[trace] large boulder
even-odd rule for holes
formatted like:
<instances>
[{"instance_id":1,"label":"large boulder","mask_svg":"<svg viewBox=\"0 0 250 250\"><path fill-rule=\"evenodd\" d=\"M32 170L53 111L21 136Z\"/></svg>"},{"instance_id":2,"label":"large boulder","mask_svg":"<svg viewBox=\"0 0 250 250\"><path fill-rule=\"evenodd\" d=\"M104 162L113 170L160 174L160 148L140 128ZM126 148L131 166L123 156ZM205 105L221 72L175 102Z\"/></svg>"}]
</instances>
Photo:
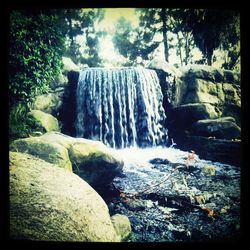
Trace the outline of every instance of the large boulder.
<instances>
[{"instance_id":1,"label":"large boulder","mask_svg":"<svg viewBox=\"0 0 250 250\"><path fill-rule=\"evenodd\" d=\"M149 65L148 63L147 68L149 68L157 70L161 70L170 75L173 75L179 77L182 75L182 72L181 72L174 66L163 60L161 60L157 58L156 58L149 62Z\"/></svg>"},{"instance_id":2,"label":"large boulder","mask_svg":"<svg viewBox=\"0 0 250 250\"><path fill-rule=\"evenodd\" d=\"M55 142L51 142L44 139L43 140L42 136L39 137L33 137L21 139L16 140L12 142L9 149L15 152L21 152L30 154L46 161L50 163L56 164L59 167L72 171L72 165L70 160L69 157L67 148Z\"/></svg>"},{"instance_id":3,"label":"large boulder","mask_svg":"<svg viewBox=\"0 0 250 250\"><path fill-rule=\"evenodd\" d=\"M101 197L83 180L76 175L30 155L16 152L10 152L9 190L10 204L9 210L10 220L10 235L11 239L39 240L40 241L70 241L99 242L115 242L120 241L121 237L117 235L111 220L107 206Z\"/></svg>"},{"instance_id":4,"label":"large boulder","mask_svg":"<svg viewBox=\"0 0 250 250\"><path fill-rule=\"evenodd\" d=\"M215 119L210 119L200 120L195 123L192 128L193 128L195 134L198 135L209 137L214 137L220 139L239 139L241 135L241 131L240 127L236 125L235 120L234 118L230 117L225 117L221 118Z\"/></svg>"},{"instance_id":5,"label":"large boulder","mask_svg":"<svg viewBox=\"0 0 250 250\"><path fill-rule=\"evenodd\" d=\"M88 139L70 137L58 132L50 132L38 137L33 137L16 140L10 146L11 151L26 152L49 162L57 164L61 167L69 169L73 167L73 172L77 174L94 187L105 186L109 184L117 174L122 171L123 163L122 159L115 155L114 151L98 141L86 140Z\"/></svg>"},{"instance_id":6,"label":"large boulder","mask_svg":"<svg viewBox=\"0 0 250 250\"><path fill-rule=\"evenodd\" d=\"M190 103L192 104L179 105L181 106L172 109L169 115L169 119L171 123L172 122L174 127L177 128L183 128L187 129L192 126L193 123L199 120L208 119L213 119L218 117L218 114L214 107L210 104L206 103Z\"/></svg>"},{"instance_id":7,"label":"large boulder","mask_svg":"<svg viewBox=\"0 0 250 250\"><path fill-rule=\"evenodd\" d=\"M181 78L196 78L205 79L209 81L216 82L230 82L234 84L239 84L240 80L240 75L232 71L228 70L224 70L210 66L206 65L194 64L190 65L188 65L180 67L179 70L182 74Z\"/></svg>"},{"instance_id":8,"label":"large boulder","mask_svg":"<svg viewBox=\"0 0 250 250\"><path fill-rule=\"evenodd\" d=\"M32 118L34 120L37 127L45 131L45 132L56 131L60 131L60 127L59 126L58 121L55 117L50 114L48 114L40 110L31 110L28 114L28 116Z\"/></svg>"},{"instance_id":9,"label":"large boulder","mask_svg":"<svg viewBox=\"0 0 250 250\"><path fill-rule=\"evenodd\" d=\"M110 183L114 178L117 175L121 172L123 164L122 160L116 157L103 143L84 139L78 139L76 142L72 143L69 150L69 154L73 167L74 171L91 185L95 187L101 187L106 185Z\"/></svg>"},{"instance_id":10,"label":"large boulder","mask_svg":"<svg viewBox=\"0 0 250 250\"><path fill-rule=\"evenodd\" d=\"M73 171L85 180L91 185L95 187L105 186L111 182L117 174L118 175L122 170L123 166L123 160L119 158L116 154L114 150L105 146L102 142L90 140L82 138L77 138L71 137L60 133L54 132L50 132L52 133L47 133L40 137L43 140L50 143L56 143L62 146L68 150L69 157L73 167Z\"/></svg>"}]
</instances>

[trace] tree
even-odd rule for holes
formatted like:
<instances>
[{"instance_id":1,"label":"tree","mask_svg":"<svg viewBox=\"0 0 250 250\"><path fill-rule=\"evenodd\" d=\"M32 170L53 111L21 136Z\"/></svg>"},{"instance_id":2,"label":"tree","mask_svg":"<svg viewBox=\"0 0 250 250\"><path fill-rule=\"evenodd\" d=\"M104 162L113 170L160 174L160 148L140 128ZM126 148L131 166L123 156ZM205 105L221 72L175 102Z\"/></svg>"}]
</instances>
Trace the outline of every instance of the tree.
<instances>
[{"instance_id":1,"label":"tree","mask_svg":"<svg viewBox=\"0 0 250 250\"><path fill-rule=\"evenodd\" d=\"M164 57L167 62L169 61L170 51L174 47L180 57L181 64L186 64L191 61L191 54L190 52L194 45L193 37L191 31L187 31L182 20L182 9L151 8L145 8L143 9L136 9L136 11L139 16L139 27L133 28L131 23L124 18L120 18L117 23L115 36L113 42L123 56L127 57L131 60L135 60L136 57L140 57L145 60L150 59L151 54L162 42L164 50ZM176 39L172 38L175 33Z\"/></svg>"},{"instance_id":2,"label":"tree","mask_svg":"<svg viewBox=\"0 0 250 250\"><path fill-rule=\"evenodd\" d=\"M144 34L151 38L153 40L155 36L157 33L162 35L162 40L154 41L155 45L157 44L154 49L158 47L161 42L163 42L164 46L164 56L166 61L168 62L169 60L169 48L170 50L168 35L169 29L168 24L169 26L169 9L163 8L145 8L141 9L137 9L137 13L139 13L140 22L140 26L142 29ZM152 52L152 50L149 51Z\"/></svg>"},{"instance_id":3,"label":"tree","mask_svg":"<svg viewBox=\"0 0 250 250\"><path fill-rule=\"evenodd\" d=\"M80 59L80 63L88 65L90 67L96 67L101 66L103 62L99 55L100 46L99 46L101 38L106 35L106 34L107 33L99 31L97 33L94 28L91 30L86 30L84 43L83 46L84 48L82 52L81 53Z\"/></svg>"},{"instance_id":4,"label":"tree","mask_svg":"<svg viewBox=\"0 0 250 250\"><path fill-rule=\"evenodd\" d=\"M187 64L192 62L192 55L191 51L195 48L194 39L192 33L187 27L186 23L183 19L183 14L185 10L183 9L169 9L168 12L169 29L172 33L176 34L177 41L176 46L175 44L177 55L181 57L180 58L181 65L187 65Z\"/></svg>"},{"instance_id":5,"label":"tree","mask_svg":"<svg viewBox=\"0 0 250 250\"><path fill-rule=\"evenodd\" d=\"M206 57L208 65L212 65L213 59L213 54L214 50L218 48L222 45L228 48L230 44L235 45L239 39L239 35L237 25L234 23L240 23L236 20L239 20L239 13L231 10L225 10L199 9L186 9L183 15L183 19L186 23L186 28L184 29L191 31L194 37L195 43Z\"/></svg>"},{"instance_id":6,"label":"tree","mask_svg":"<svg viewBox=\"0 0 250 250\"><path fill-rule=\"evenodd\" d=\"M148 59L148 55L154 50L155 50L160 43L153 41L154 34L148 28L144 29L145 28L139 27L133 28L131 22L127 20L123 17L120 17L115 25L116 30L112 40L115 46L122 55L127 58L131 61L131 65L138 63L141 59L146 60Z\"/></svg>"},{"instance_id":7,"label":"tree","mask_svg":"<svg viewBox=\"0 0 250 250\"><path fill-rule=\"evenodd\" d=\"M145 60L150 60L150 55L160 44L163 40L165 50L164 51L166 61L168 61L169 53L168 41L167 34L168 31L167 26L167 9L162 9L150 8L148 9L137 9L136 12L138 13L140 21L139 22L139 27L133 28L131 22L127 21L123 16L117 21L116 26L116 31L114 36L113 41L116 47L123 56L127 57L134 62L138 58ZM156 38L157 33L162 34L162 39L160 40Z\"/></svg>"},{"instance_id":8,"label":"tree","mask_svg":"<svg viewBox=\"0 0 250 250\"><path fill-rule=\"evenodd\" d=\"M9 50L9 79L10 101L12 104L18 101L29 101L36 95L41 94L47 91L49 82L58 74L62 66L61 58L63 54L64 44L65 40L60 17L52 11L13 11L10 16L10 28L9 39L10 43Z\"/></svg>"},{"instance_id":9,"label":"tree","mask_svg":"<svg viewBox=\"0 0 250 250\"><path fill-rule=\"evenodd\" d=\"M96 21L99 22L103 19L104 15L104 9L65 9L67 10L62 10L61 15L65 19L66 23L66 28L65 26L66 34L66 39L67 39L65 55L71 58L76 64L80 62L86 63L87 60L84 60L81 50L81 47L85 47L84 53L94 55L88 60L92 60L100 61L100 58L98 56L98 36L100 35L95 32L94 26ZM84 44L77 42L77 36L84 36Z\"/></svg>"},{"instance_id":10,"label":"tree","mask_svg":"<svg viewBox=\"0 0 250 250\"><path fill-rule=\"evenodd\" d=\"M161 10L160 17L161 15L162 28L162 32L164 47L164 53L166 62L170 61L169 60L169 50L168 46L167 31L167 13L166 8L162 8Z\"/></svg>"}]
</instances>

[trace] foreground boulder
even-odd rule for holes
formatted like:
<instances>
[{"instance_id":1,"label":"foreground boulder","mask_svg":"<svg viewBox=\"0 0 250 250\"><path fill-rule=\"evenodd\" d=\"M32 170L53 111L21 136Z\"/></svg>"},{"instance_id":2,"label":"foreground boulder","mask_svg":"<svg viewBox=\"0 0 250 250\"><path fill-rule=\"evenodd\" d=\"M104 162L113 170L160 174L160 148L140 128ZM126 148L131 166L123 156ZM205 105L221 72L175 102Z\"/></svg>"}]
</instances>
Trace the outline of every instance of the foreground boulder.
<instances>
[{"instance_id":1,"label":"foreground boulder","mask_svg":"<svg viewBox=\"0 0 250 250\"><path fill-rule=\"evenodd\" d=\"M123 161L118 157L115 154L111 149L107 147L101 142L67 136L61 133L55 132L50 132L38 137L33 137L16 140L10 146L11 151L26 152L51 163L53 163L63 168L72 169L73 166L73 172L77 174L90 184L92 187L104 186L109 184L117 174L121 172L123 165Z\"/></svg>"},{"instance_id":2,"label":"foreground boulder","mask_svg":"<svg viewBox=\"0 0 250 250\"><path fill-rule=\"evenodd\" d=\"M10 150L18 152L21 152L30 154L46 161L50 163L55 164L59 167L66 169L72 172L72 166L71 162L69 158L68 151L66 148L59 144L55 142L51 142L46 140L44 140L41 135L40 137L33 137L22 139L15 140L10 146Z\"/></svg>"},{"instance_id":3,"label":"foreground boulder","mask_svg":"<svg viewBox=\"0 0 250 250\"><path fill-rule=\"evenodd\" d=\"M110 217L107 206L100 196L83 180L76 175L33 156L26 154L14 152L10 152L10 170L9 174L10 202L10 237L13 239L21 239L45 241L77 241L100 242L118 242L121 238L116 233Z\"/></svg>"}]
</instances>

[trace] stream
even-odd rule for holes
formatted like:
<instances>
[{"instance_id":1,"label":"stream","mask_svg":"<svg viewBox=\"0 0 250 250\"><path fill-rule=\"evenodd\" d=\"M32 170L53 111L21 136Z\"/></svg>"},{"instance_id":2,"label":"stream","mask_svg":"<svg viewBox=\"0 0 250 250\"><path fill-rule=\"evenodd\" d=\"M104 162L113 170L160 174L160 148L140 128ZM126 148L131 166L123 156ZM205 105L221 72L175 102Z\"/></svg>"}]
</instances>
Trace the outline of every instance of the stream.
<instances>
[{"instance_id":1,"label":"stream","mask_svg":"<svg viewBox=\"0 0 250 250\"><path fill-rule=\"evenodd\" d=\"M128 216L132 229L132 235L126 240L130 242L161 242L206 241L221 241L238 239L240 234L240 168L230 165L200 159L198 155L172 148L167 148L158 147L145 149L133 148L115 150L115 153L124 159L124 165L123 172L113 180L112 187L113 192L108 198L104 198L108 205L111 215L118 213Z\"/></svg>"}]
</instances>

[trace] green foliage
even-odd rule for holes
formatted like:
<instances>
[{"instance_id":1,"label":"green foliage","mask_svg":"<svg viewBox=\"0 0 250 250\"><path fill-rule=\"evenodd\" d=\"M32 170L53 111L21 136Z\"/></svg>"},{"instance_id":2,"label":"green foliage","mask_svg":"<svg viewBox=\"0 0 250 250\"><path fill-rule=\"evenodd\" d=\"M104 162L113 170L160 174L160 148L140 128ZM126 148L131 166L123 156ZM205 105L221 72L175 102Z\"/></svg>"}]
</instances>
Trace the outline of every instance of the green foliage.
<instances>
[{"instance_id":1,"label":"green foliage","mask_svg":"<svg viewBox=\"0 0 250 250\"><path fill-rule=\"evenodd\" d=\"M95 32L94 28L90 31L86 31L85 35L86 35L85 39L86 39L84 50L80 58L80 63L88 65L90 67L95 67L102 66L103 61L102 60L99 56L99 52L100 48L99 46L100 42L100 38L102 38L105 34L105 32Z\"/></svg>"},{"instance_id":2,"label":"green foliage","mask_svg":"<svg viewBox=\"0 0 250 250\"><path fill-rule=\"evenodd\" d=\"M64 43L64 37L61 20L59 16L53 13L40 11L36 12L20 11L15 11L11 13L10 20L10 34L9 65L9 79L10 101L12 104L18 101L29 101L36 95L44 93L48 90L48 84L60 71L62 64L61 58L63 53Z\"/></svg>"},{"instance_id":3,"label":"green foliage","mask_svg":"<svg viewBox=\"0 0 250 250\"><path fill-rule=\"evenodd\" d=\"M164 57L167 62L170 55L175 54L179 57L181 66L192 63L207 64L211 65L217 60L216 64L228 69L240 70L240 17L237 11L214 9L176 9L154 8L136 9L139 19L139 27L133 27L131 23L124 18L120 18L116 25L116 32L113 41L115 46L123 56L127 58L131 61L131 65L136 64L139 57L143 60L150 60L155 51L161 43L164 49ZM227 57L221 58L215 58L214 51L219 48L224 51ZM202 59L196 58L195 50L202 52Z\"/></svg>"},{"instance_id":4,"label":"green foliage","mask_svg":"<svg viewBox=\"0 0 250 250\"><path fill-rule=\"evenodd\" d=\"M36 132L38 132L37 130L37 126L36 122L33 118L28 115L29 109L26 103L24 103L18 102L10 108L9 117L9 137L10 141L12 141L19 138L24 138L29 136L36 128ZM38 131L41 132L45 132L43 131Z\"/></svg>"},{"instance_id":5,"label":"green foliage","mask_svg":"<svg viewBox=\"0 0 250 250\"><path fill-rule=\"evenodd\" d=\"M239 42L240 36L240 28L239 13L235 11L227 10L222 10L204 9L200 10L196 9L190 10L184 10L182 18L185 22L185 29L191 31L194 37L195 43L206 57L209 65L212 65L213 59L213 51L221 46L225 49L228 49L234 46ZM238 53L239 56L239 50Z\"/></svg>"},{"instance_id":6,"label":"green foliage","mask_svg":"<svg viewBox=\"0 0 250 250\"><path fill-rule=\"evenodd\" d=\"M115 25L116 30L112 40L115 46L122 55L130 60L130 66L134 64L140 63L139 59L147 60L149 59L150 53L154 51L158 47L159 43L153 40L155 34L156 33L152 32L153 28L149 29L150 28L140 27L133 28L132 23L123 17L120 17Z\"/></svg>"},{"instance_id":7,"label":"green foliage","mask_svg":"<svg viewBox=\"0 0 250 250\"><path fill-rule=\"evenodd\" d=\"M68 9L66 10L62 10L61 15L65 17L66 23L66 49L64 55L71 58L73 62L77 64L80 63L86 64L91 67L92 66L99 66L97 65L102 62L98 55L99 43L99 37L103 35L99 32L96 32L94 28L95 21L99 22L103 19L104 15L104 9ZM82 45L77 40L77 38L80 34L83 38ZM81 51L80 48L84 50L85 51Z\"/></svg>"}]
</instances>

